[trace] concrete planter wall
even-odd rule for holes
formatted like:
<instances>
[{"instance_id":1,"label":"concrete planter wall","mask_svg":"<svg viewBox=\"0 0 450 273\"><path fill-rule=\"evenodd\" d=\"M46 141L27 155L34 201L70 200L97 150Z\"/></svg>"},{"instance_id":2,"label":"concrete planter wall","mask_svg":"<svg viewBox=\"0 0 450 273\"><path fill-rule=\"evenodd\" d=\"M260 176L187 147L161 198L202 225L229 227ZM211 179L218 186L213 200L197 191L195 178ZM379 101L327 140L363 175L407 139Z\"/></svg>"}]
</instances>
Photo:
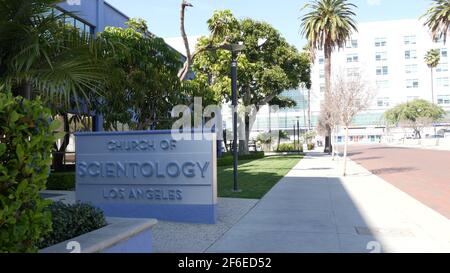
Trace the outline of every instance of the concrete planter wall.
<instances>
[{"instance_id":1,"label":"concrete planter wall","mask_svg":"<svg viewBox=\"0 0 450 273\"><path fill-rule=\"evenodd\" d=\"M103 228L80 236L41 250L38 252L43 253L152 253L152 228L158 221L154 219L141 219L107 218L108 226Z\"/></svg>"}]
</instances>

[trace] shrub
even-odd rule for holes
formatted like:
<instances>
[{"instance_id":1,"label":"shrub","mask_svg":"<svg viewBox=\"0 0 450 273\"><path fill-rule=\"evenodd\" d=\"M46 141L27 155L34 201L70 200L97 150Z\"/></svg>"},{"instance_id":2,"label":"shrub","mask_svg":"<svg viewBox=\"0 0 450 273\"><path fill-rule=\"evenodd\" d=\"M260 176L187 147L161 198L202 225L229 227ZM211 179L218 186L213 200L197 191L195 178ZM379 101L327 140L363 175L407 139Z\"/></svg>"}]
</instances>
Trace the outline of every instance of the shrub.
<instances>
[{"instance_id":1,"label":"shrub","mask_svg":"<svg viewBox=\"0 0 450 273\"><path fill-rule=\"evenodd\" d=\"M230 153L224 153L222 157L218 158L217 162L217 166L228 166L233 165L233 155ZM253 152L247 155L239 155L239 160L255 160L259 159L264 158L265 155L264 152Z\"/></svg>"},{"instance_id":2,"label":"shrub","mask_svg":"<svg viewBox=\"0 0 450 273\"><path fill-rule=\"evenodd\" d=\"M272 142L272 135L269 133L262 133L258 135L256 141L261 144L271 144Z\"/></svg>"},{"instance_id":3,"label":"shrub","mask_svg":"<svg viewBox=\"0 0 450 273\"><path fill-rule=\"evenodd\" d=\"M307 144L308 151L309 149L310 151L315 149L315 144L314 143L311 143Z\"/></svg>"},{"instance_id":4,"label":"shrub","mask_svg":"<svg viewBox=\"0 0 450 273\"><path fill-rule=\"evenodd\" d=\"M73 172L64 172L60 173L51 173L47 181L47 190L52 190L71 191L75 189L75 173Z\"/></svg>"},{"instance_id":5,"label":"shrub","mask_svg":"<svg viewBox=\"0 0 450 273\"><path fill-rule=\"evenodd\" d=\"M43 236L51 230L50 214L44 210L49 203L39 196L39 192L44 189L47 178L50 172L51 152L57 136L54 132L59 125L57 121L51 121L51 115L49 110L45 108L39 100L30 101L19 97L14 98L10 93L0 93L0 252L33 252L37 250L36 245Z\"/></svg>"},{"instance_id":6,"label":"shrub","mask_svg":"<svg viewBox=\"0 0 450 273\"><path fill-rule=\"evenodd\" d=\"M294 143L282 143L284 144L280 144L277 150L277 152L297 152L299 151L296 144L295 146ZM303 149L301 144L300 151L301 152L303 152Z\"/></svg>"},{"instance_id":7,"label":"shrub","mask_svg":"<svg viewBox=\"0 0 450 273\"><path fill-rule=\"evenodd\" d=\"M46 235L39 244L39 248L45 248L87 233L101 228L107 225L106 220L104 216L103 211L88 204L79 203L74 205L67 205L61 202L54 202L46 209L52 216L52 232Z\"/></svg>"}]
</instances>

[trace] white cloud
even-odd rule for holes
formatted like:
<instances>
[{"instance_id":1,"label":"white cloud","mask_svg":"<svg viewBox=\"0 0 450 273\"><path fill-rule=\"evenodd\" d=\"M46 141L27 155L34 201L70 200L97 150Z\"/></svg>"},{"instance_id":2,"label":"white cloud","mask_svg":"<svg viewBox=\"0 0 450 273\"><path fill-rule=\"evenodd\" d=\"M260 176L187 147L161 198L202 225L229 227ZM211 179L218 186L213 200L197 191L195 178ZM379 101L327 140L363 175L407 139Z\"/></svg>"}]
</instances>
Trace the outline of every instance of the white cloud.
<instances>
[{"instance_id":1,"label":"white cloud","mask_svg":"<svg viewBox=\"0 0 450 273\"><path fill-rule=\"evenodd\" d=\"M381 0L367 0L367 4L371 6L377 6L381 5Z\"/></svg>"}]
</instances>

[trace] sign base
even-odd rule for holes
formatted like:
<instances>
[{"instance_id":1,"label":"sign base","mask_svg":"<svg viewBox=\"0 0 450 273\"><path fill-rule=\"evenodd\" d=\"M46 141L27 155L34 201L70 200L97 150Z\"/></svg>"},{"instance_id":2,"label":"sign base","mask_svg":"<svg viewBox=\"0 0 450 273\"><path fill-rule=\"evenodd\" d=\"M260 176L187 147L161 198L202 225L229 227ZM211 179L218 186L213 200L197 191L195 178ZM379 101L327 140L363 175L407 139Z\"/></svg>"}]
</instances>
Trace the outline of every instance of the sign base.
<instances>
[{"instance_id":1,"label":"sign base","mask_svg":"<svg viewBox=\"0 0 450 273\"><path fill-rule=\"evenodd\" d=\"M154 218L162 221L183 222L187 223L210 224L215 224L217 221L217 204L213 205L187 205L165 204L158 205L156 204L107 204L92 204L104 211L105 216L110 217L133 218Z\"/></svg>"}]
</instances>

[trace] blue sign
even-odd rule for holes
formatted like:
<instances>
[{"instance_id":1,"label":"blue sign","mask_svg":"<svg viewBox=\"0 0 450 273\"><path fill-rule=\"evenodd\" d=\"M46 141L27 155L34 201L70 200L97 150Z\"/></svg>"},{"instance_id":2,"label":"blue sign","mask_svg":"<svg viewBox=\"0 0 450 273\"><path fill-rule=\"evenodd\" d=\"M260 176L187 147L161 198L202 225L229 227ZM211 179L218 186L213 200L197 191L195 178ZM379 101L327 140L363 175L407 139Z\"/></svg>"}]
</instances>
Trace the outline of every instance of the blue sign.
<instances>
[{"instance_id":1,"label":"blue sign","mask_svg":"<svg viewBox=\"0 0 450 273\"><path fill-rule=\"evenodd\" d=\"M215 134L210 134L205 137L195 137L191 140L175 140L172 136L171 131L141 131L137 132L115 132L83 133L76 134L76 197L78 201L90 203L103 209L106 216L115 217L140 218L156 218L160 220L199 223L215 223L217 218L217 190L216 139Z\"/></svg>"}]
</instances>

